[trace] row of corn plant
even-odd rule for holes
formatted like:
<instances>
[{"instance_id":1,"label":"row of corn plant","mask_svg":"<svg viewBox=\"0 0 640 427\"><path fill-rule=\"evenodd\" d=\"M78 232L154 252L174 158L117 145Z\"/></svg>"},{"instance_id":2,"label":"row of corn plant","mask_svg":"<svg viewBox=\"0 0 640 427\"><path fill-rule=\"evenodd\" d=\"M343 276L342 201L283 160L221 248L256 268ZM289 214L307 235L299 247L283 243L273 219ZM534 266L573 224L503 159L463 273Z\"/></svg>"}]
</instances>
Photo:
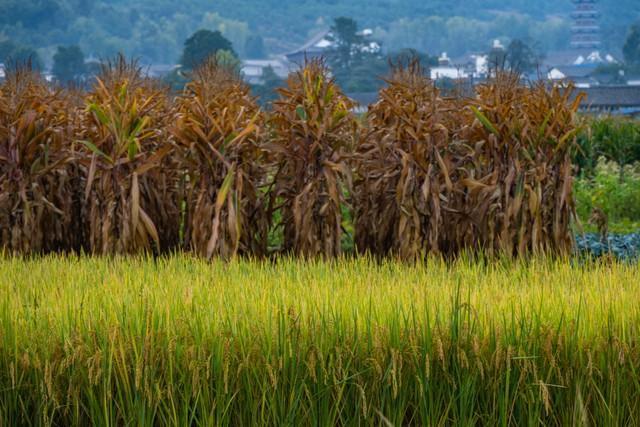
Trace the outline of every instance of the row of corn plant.
<instances>
[{"instance_id":1,"label":"row of corn plant","mask_svg":"<svg viewBox=\"0 0 640 427\"><path fill-rule=\"evenodd\" d=\"M134 253L141 250L166 250L178 244L176 226L179 220L179 211L175 203L175 193L172 168L164 168L166 157L174 149L167 135L167 123L171 119L172 108L166 93L156 82L142 77L141 71L135 63L128 63L122 57L114 62L106 64L92 91L86 99L87 108L82 114L83 122L79 132L79 141L85 148L80 157L86 171L85 199L89 232L89 242L92 252L101 254L120 253Z\"/></svg>"},{"instance_id":2,"label":"row of corn plant","mask_svg":"<svg viewBox=\"0 0 640 427\"><path fill-rule=\"evenodd\" d=\"M475 99L444 99L416 62L396 68L377 102L369 110L369 132L364 142L359 145L356 223L356 236L359 249L381 254L392 252L404 258L415 258L429 252L451 254L469 247L491 253L518 255L534 252L568 253L572 246L571 221L576 216L572 190L573 171L571 159L577 131L575 117L581 97L569 102L573 88L545 87L542 83L530 87L522 85L518 76L504 74L478 87Z\"/></svg>"},{"instance_id":3,"label":"row of corn plant","mask_svg":"<svg viewBox=\"0 0 640 427\"><path fill-rule=\"evenodd\" d=\"M477 118L473 125L462 129L462 140L477 141L464 182L468 190L466 203L472 208L468 216L477 232L472 241L466 241L466 247L476 243L491 251L518 254L529 252L568 252L572 246L571 219L575 217L575 204L573 196L573 177L572 156L578 129L575 124L575 118L582 96L578 96L570 102L572 88L547 87L541 81L530 88L521 86L517 77L506 75L491 84L478 88L478 98L469 105ZM468 176L471 171L476 176Z\"/></svg>"},{"instance_id":4,"label":"row of corn plant","mask_svg":"<svg viewBox=\"0 0 640 427\"><path fill-rule=\"evenodd\" d=\"M195 73L183 93L173 97L155 81L145 78L139 67L121 57L106 65L88 94L54 91L29 73L18 74L3 85L0 105L2 141L1 218L3 248L22 253L83 249L98 254L164 253L184 247L206 257L265 256L270 235L281 235L281 251L307 257L340 255L346 220L353 217L357 250L412 259L431 253L456 254L468 248L494 254L522 255L534 252L568 253L572 245L570 227L574 212L571 156L577 130L574 118L579 100L570 103L571 88L521 85L517 76L503 74L478 88L476 98L444 98L416 62L397 66L363 122L352 113L354 103L340 91L322 60L311 61L291 75L269 114L262 111L237 73L211 60Z\"/></svg>"},{"instance_id":5,"label":"row of corn plant","mask_svg":"<svg viewBox=\"0 0 640 427\"><path fill-rule=\"evenodd\" d=\"M280 99L274 103L270 124L273 139L267 147L275 161L275 176L272 197L279 206L270 209L280 208L284 239L284 249L305 256L325 255L330 257L339 255L341 251L342 219L342 207L345 202L345 193L351 190L351 172L348 165L349 155L355 143L358 125L351 111L355 105L341 91L329 76L329 71L321 61L314 61L289 77L286 88L279 91Z\"/></svg>"},{"instance_id":6,"label":"row of corn plant","mask_svg":"<svg viewBox=\"0 0 640 427\"><path fill-rule=\"evenodd\" d=\"M454 213L452 206L459 193L458 168L463 165L451 155L460 150L454 136L461 126L461 115L456 101L442 98L433 81L426 77L419 63L414 61L406 65L398 64L387 81L388 86L380 91L380 100L370 108L368 133L358 148L356 164L357 172L356 192L356 236L358 249L378 254L394 253L403 258L414 258L428 252L447 252L454 234L459 232L444 221Z\"/></svg>"}]
</instances>

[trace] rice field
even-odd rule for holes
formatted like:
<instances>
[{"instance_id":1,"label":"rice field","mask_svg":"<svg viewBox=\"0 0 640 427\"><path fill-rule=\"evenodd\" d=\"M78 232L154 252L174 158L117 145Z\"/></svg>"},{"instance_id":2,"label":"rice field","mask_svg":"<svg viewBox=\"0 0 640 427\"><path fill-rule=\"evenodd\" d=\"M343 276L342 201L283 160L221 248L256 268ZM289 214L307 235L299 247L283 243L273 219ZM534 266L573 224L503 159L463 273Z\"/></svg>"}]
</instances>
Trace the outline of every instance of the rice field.
<instances>
[{"instance_id":1,"label":"rice field","mask_svg":"<svg viewBox=\"0 0 640 427\"><path fill-rule=\"evenodd\" d=\"M297 259L209 261L185 254L162 258L132 257L110 258L54 255L30 258L6 256L0 259L0 425L102 425L106 426L205 425L505 425L637 425L640 421L640 353L638 340L640 324L640 264L543 259L489 261L464 257L446 262L434 257L416 265L368 258L307 261Z\"/></svg>"}]
</instances>

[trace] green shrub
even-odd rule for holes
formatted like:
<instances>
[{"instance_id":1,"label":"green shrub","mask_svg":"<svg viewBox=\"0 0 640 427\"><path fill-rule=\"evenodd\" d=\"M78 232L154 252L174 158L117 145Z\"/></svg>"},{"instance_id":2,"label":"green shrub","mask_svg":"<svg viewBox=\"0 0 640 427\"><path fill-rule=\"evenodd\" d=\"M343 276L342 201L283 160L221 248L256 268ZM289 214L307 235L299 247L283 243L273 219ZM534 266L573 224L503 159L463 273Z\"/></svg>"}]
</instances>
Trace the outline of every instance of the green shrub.
<instances>
[{"instance_id":1,"label":"green shrub","mask_svg":"<svg viewBox=\"0 0 640 427\"><path fill-rule=\"evenodd\" d=\"M583 130L578 138L579 149L574 160L578 166L581 174L591 177L594 175L598 160L602 156L623 166L629 165L640 161L640 122L631 119L614 117L604 117L606 118L585 119L583 123ZM618 171L623 174L626 170L622 169Z\"/></svg>"},{"instance_id":2,"label":"green shrub","mask_svg":"<svg viewBox=\"0 0 640 427\"><path fill-rule=\"evenodd\" d=\"M611 231L625 231L640 228L640 163L624 166L622 172L618 164L601 157L595 166L593 176L579 178L576 183L575 192L578 214L583 224L589 228L587 223L593 208L600 208L608 216Z\"/></svg>"}]
</instances>

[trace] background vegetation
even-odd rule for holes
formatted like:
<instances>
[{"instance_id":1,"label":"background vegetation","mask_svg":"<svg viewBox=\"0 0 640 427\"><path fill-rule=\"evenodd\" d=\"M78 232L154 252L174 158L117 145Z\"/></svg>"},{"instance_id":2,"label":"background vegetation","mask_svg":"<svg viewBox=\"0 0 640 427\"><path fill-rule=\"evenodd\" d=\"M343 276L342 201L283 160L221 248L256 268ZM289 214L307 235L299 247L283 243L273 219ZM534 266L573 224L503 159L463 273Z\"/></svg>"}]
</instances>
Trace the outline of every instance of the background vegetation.
<instances>
[{"instance_id":1,"label":"background vegetation","mask_svg":"<svg viewBox=\"0 0 640 427\"><path fill-rule=\"evenodd\" d=\"M265 45L267 52L283 52L298 46L312 33L321 28L328 28L336 16L352 16L364 26L375 28L377 35L391 51L409 47L435 54L444 50L455 56L470 50L486 50L488 40L502 37L535 40L543 50L565 48L569 34L568 16L574 5L568 0L560 1L543 0L535 3L535 8L526 0L468 0L453 2L445 0L357 0L348 2L332 0L310 1L278 0L188 0L177 2L166 0L109 1L97 0L1 0L0 7L3 12L0 18L0 40L11 39L16 44L38 48L48 62L58 45L78 45L89 55L108 58L122 50L129 56L140 57L144 62L175 63L180 54L182 42L197 29L219 30L230 39L239 55L260 55L260 46ZM603 15L603 35L606 49L619 49L623 44L629 25L639 16L640 6L635 0L603 0L598 3Z\"/></svg>"},{"instance_id":2,"label":"background vegetation","mask_svg":"<svg viewBox=\"0 0 640 427\"><path fill-rule=\"evenodd\" d=\"M640 122L631 119L607 117L585 118L578 140L579 149L576 153L575 162L578 168L578 178L576 182L576 199L579 217L587 230L594 230L594 225L588 221L594 208L598 208L606 215L609 222L609 230L613 232L636 232L640 227L640 149Z\"/></svg>"}]
</instances>

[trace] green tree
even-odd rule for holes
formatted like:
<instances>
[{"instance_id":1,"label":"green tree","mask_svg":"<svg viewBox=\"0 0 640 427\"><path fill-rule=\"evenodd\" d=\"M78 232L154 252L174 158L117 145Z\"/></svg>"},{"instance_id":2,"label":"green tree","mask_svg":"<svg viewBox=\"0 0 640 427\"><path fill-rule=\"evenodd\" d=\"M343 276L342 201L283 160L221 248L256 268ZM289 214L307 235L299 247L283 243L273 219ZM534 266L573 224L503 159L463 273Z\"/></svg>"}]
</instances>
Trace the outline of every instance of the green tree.
<instances>
[{"instance_id":1,"label":"green tree","mask_svg":"<svg viewBox=\"0 0 640 427\"><path fill-rule=\"evenodd\" d=\"M64 84L71 83L77 83L83 78L86 72L85 61L84 55L79 46L75 45L70 47L59 46L53 57L54 62L52 72L55 79L59 82Z\"/></svg>"},{"instance_id":2,"label":"green tree","mask_svg":"<svg viewBox=\"0 0 640 427\"><path fill-rule=\"evenodd\" d=\"M506 49L496 42L488 54L488 64L490 71L510 71L521 74L531 72L537 69L541 62L541 55L538 55L531 46L519 39L515 39L510 42Z\"/></svg>"},{"instance_id":3,"label":"green tree","mask_svg":"<svg viewBox=\"0 0 640 427\"><path fill-rule=\"evenodd\" d=\"M500 71L507 69L507 52L502 45L494 45L488 53L487 61L490 72Z\"/></svg>"},{"instance_id":4,"label":"green tree","mask_svg":"<svg viewBox=\"0 0 640 427\"><path fill-rule=\"evenodd\" d=\"M8 58L12 52L13 52L16 47L14 43L10 40L2 40L4 41L0 41L0 62L4 62L6 58Z\"/></svg>"},{"instance_id":5,"label":"green tree","mask_svg":"<svg viewBox=\"0 0 640 427\"><path fill-rule=\"evenodd\" d=\"M331 28L331 37L335 45L330 55L330 61L333 72L339 74L343 72L347 72L356 56L358 56L361 49L359 49L363 42L363 38L358 33L358 25L356 21L351 18L343 17L339 17L334 20L334 24Z\"/></svg>"},{"instance_id":6,"label":"green tree","mask_svg":"<svg viewBox=\"0 0 640 427\"><path fill-rule=\"evenodd\" d=\"M431 67L438 65L438 56L431 56L424 52L419 51L415 49L406 48L389 54L389 60L393 63L407 63L416 58L427 73Z\"/></svg>"},{"instance_id":7,"label":"green tree","mask_svg":"<svg viewBox=\"0 0 640 427\"><path fill-rule=\"evenodd\" d=\"M39 72L42 68L42 62L37 52L32 48L25 46L18 46L20 45L12 47L14 48L8 51L8 52L3 60L6 69L11 70L15 70L19 68L28 67Z\"/></svg>"},{"instance_id":8,"label":"green tree","mask_svg":"<svg viewBox=\"0 0 640 427\"><path fill-rule=\"evenodd\" d=\"M233 52L228 50L218 50L215 55L216 63L232 71L233 73L238 74L241 72L241 62Z\"/></svg>"},{"instance_id":9,"label":"green tree","mask_svg":"<svg viewBox=\"0 0 640 427\"><path fill-rule=\"evenodd\" d=\"M384 84L383 78L387 76L389 70L387 61L382 57L374 55L364 55L353 63L349 70L349 74L339 81L345 91L349 93L360 92L377 92Z\"/></svg>"},{"instance_id":10,"label":"green tree","mask_svg":"<svg viewBox=\"0 0 640 427\"><path fill-rule=\"evenodd\" d=\"M506 67L510 70L519 73L525 73L533 71L539 67L541 60L540 56L526 43L520 39L512 40L505 51L505 57Z\"/></svg>"},{"instance_id":11,"label":"green tree","mask_svg":"<svg viewBox=\"0 0 640 427\"><path fill-rule=\"evenodd\" d=\"M236 56L231 42L222 35L220 31L199 30L186 40L180 63L185 69L192 69L196 68L208 58L220 51L227 51Z\"/></svg>"},{"instance_id":12,"label":"green tree","mask_svg":"<svg viewBox=\"0 0 640 427\"><path fill-rule=\"evenodd\" d=\"M258 97L258 100L262 106L269 107L273 101L277 99L276 89L284 85L284 80L277 75L271 66L263 68L262 80L262 84L253 85L252 90L253 94Z\"/></svg>"},{"instance_id":13,"label":"green tree","mask_svg":"<svg viewBox=\"0 0 640 427\"><path fill-rule=\"evenodd\" d=\"M178 93L184 90L186 84L192 80L193 68L177 67L162 80L169 86L174 93ZM236 74L240 75L241 69L241 62L232 51L224 50L218 50L214 56L218 64L226 67Z\"/></svg>"},{"instance_id":14,"label":"green tree","mask_svg":"<svg viewBox=\"0 0 640 427\"><path fill-rule=\"evenodd\" d=\"M636 23L631 27L623 47L623 52L624 58L627 63L631 65L640 65L640 23Z\"/></svg>"},{"instance_id":15,"label":"green tree","mask_svg":"<svg viewBox=\"0 0 640 427\"><path fill-rule=\"evenodd\" d=\"M335 20L331 30L331 36L334 46L328 55L328 63L337 82L347 92L364 92L377 91L382 84L381 78L387 73L387 63L380 53L380 49L371 48L371 44L376 42L368 40L358 31L358 23L350 18L340 17Z\"/></svg>"},{"instance_id":16,"label":"green tree","mask_svg":"<svg viewBox=\"0 0 640 427\"><path fill-rule=\"evenodd\" d=\"M265 51L263 38L259 35L252 35L247 38L245 46L245 57L253 59L258 59L265 58Z\"/></svg>"},{"instance_id":17,"label":"green tree","mask_svg":"<svg viewBox=\"0 0 640 427\"><path fill-rule=\"evenodd\" d=\"M625 72L625 68L623 65L616 63L605 63L601 64L593 71L592 76L596 78L600 84L609 85L622 85L626 84Z\"/></svg>"}]
</instances>

